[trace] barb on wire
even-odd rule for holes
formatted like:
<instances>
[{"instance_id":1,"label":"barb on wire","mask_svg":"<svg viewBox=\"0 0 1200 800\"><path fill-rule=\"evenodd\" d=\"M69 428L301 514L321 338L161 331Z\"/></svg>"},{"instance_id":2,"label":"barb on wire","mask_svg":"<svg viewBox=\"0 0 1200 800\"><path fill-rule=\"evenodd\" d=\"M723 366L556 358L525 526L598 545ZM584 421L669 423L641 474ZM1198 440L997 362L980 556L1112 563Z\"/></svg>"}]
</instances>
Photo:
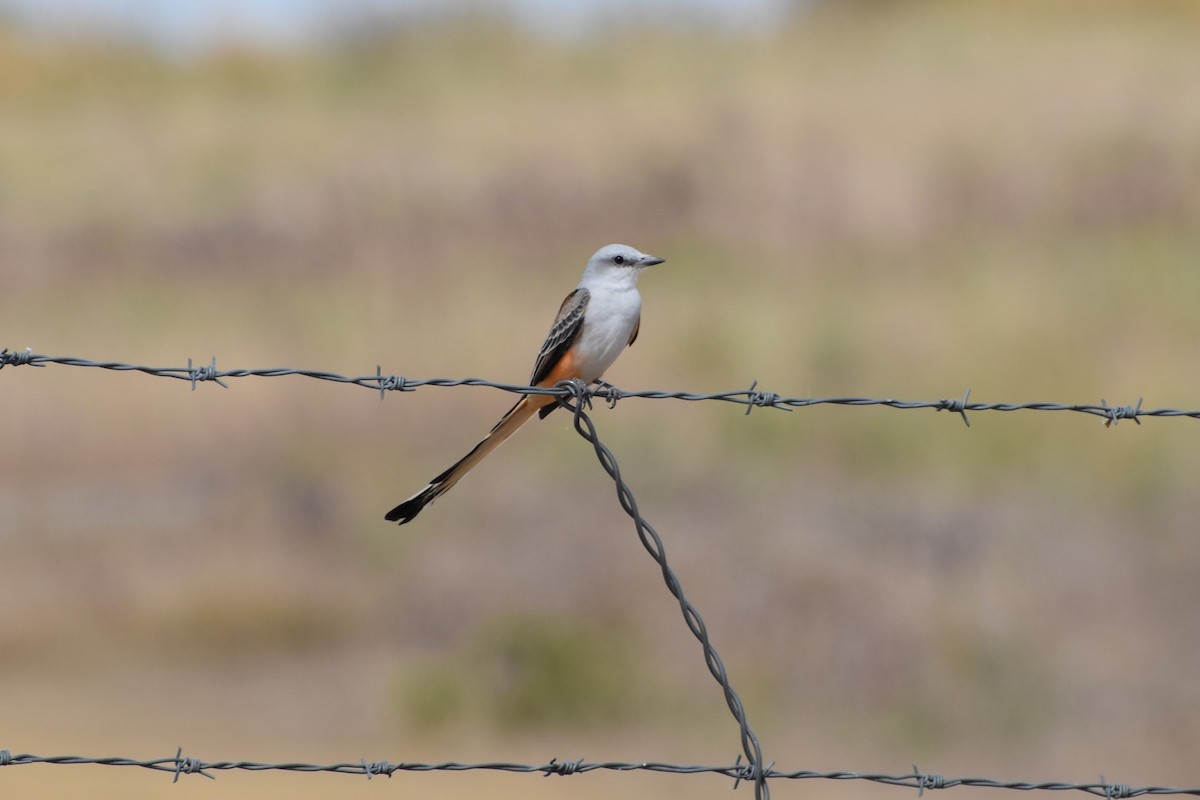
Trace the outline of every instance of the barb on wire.
<instances>
[{"instance_id":1,"label":"barb on wire","mask_svg":"<svg viewBox=\"0 0 1200 800\"><path fill-rule=\"evenodd\" d=\"M212 381L227 389L228 385L221 380L217 375L216 364L216 357L214 354L210 365L193 369L192 359L188 358L188 376L191 382L191 388L194 393L198 382Z\"/></svg>"},{"instance_id":2,"label":"barb on wire","mask_svg":"<svg viewBox=\"0 0 1200 800\"><path fill-rule=\"evenodd\" d=\"M968 386L961 399L941 399L936 409L937 411L946 410L960 414L963 421L968 429L970 426L970 421L966 411L968 404L971 390Z\"/></svg>"},{"instance_id":3,"label":"barb on wire","mask_svg":"<svg viewBox=\"0 0 1200 800\"><path fill-rule=\"evenodd\" d=\"M913 777L916 779L918 787L918 798L922 798L926 790L935 790L945 788L945 777L936 774L923 775L915 763L913 765Z\"/></svg>"},{"instance_id":4,"label":"barb on wire","mask_svg":"<svg viewBox=\"0 0 1200 800\"><path fill-rule=\"evenodd\" d=\"M199 759L188 757L182 757L182 748L181 745L178 749L174 758L176 765L172 783L177 783L181 774L199 774L210 779L216 779L214 776L205 771L205 764Z\"/></svg>"},{"instance_id":5,"label":"barb on wire","mask_svg":"<svg viewBox=\"0 0 1200 800\"><path fill-rule=\"evenodd\" d=\"M757 406L764 407L777 408L791 412L794 409L780 404L781 398L775 392L763 392L755 391L758 383L756 378L746 391L747 397L745 415L749 415L752 409Z\"/></svg>"},{"instance_id":6,"label":"barb on wire","mask_svg":"<svg viewBox=\"0 0 1200 800\"><path fill-rule=\"evenodd\" d=\"M1141 413L1141 406L1144 398L1139 397L1136 406L1120 406L1109 409L1105 400L1102 398L1101 403L1103 408L1109 411L1108 417L1105 421L1105 427L1116 424L1122 419L1132 419L1136 424L1140 425L1141 423L1138 417Z\"/></svg>"},{"instance_id":7,"label":"barb on wire","mask_svg":"<svg viewBox=\"0 0 1200 800\"><path fill-rule=\"evenodd\" d=\"M1200 419L1200 411L1170 408L1142 409L1142 398L1134 405L1109 406L1103 398L1099 404L1072 404L1051 402L995 403L969 402L970 389L959 399L942 399L931 401L909 401L896 399L846 396L820 397L786 397L773 392L759 391L755 380L747 389L710 393L650 390L628 391L606 384L586 388L589 397L600 397L611 405L624 398L669 399L688 401L718 401L744 405L747 412L757 407L787 410L823 405L858 407L880 406L902 410L929 409L956 412L970 428L967 411L1059 411L1080 413L1101 417L1107 428L1124 419L1133 419L1138 425L1144 417ZM574 389L560 387L533 387L523 384L500 383L480 378L414 378L384 373L378 364L374 375L346 376L325 371L285 368L217 370L215 356L206 366L194 367L190 358L186 367L155 367L111 361L100 362L74 357L48 356L34 353L29 349L12 351L0 349L0 370L7 366L46 366L50 364L128 372L188 381L194 390L198 382L214 382L227 387L224 378L299 376L317 380L361 386L379 392L381 400L390 392L411 392L425 386L448 387L471 386L486 387L519 394L548 395L566 399L577 395Z\"/></svg>"}]
</instances>

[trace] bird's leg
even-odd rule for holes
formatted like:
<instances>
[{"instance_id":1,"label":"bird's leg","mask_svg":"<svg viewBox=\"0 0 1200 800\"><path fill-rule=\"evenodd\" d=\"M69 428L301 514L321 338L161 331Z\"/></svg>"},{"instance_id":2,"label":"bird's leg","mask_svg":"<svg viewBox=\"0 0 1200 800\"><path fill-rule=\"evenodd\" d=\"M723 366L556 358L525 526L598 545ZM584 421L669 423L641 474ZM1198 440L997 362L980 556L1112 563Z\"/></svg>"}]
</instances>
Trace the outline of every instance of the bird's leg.
<instances>
[{"instance_id":1,"label":"bird's leg","mask_svg":"<svg viewBox=\"0 0 1200 800\"><path fill-rule=\"evenodd\" d=\"M613 385L599 378L592 382L596 385L597 389L593 391L593 396L603 396L608 404L609 408L614 408L622 395L621 391Z\"/></svg>"},{"instance_id":2,"label":"bird's leg","mask_svg":"<svg viewBox=\"0 0 1200 800\"><path fill-rule=\"evenodd\" d=\"M577 395L578 401L583 409L587 410L591 410L592 404L592 394L590 389L588 383L579 378L574 378L570 380L579 390Z\"/></svg>"},{"instance_id":3,"label":"bird's leg","mask_svg":"<svg viewBox=\"0 0 1200 800\"><path fill-rule=\"evenodd\" d=\"M571 394L559 396L557 400L558 404L563 406L574 412L576 407L571 404L571 400L575 400L580 409L591 409L591 392L586 382L579 378L569 378L561 381L555 386L564 387L568 385L572 388Z\"/></svg>"}]
</instances>

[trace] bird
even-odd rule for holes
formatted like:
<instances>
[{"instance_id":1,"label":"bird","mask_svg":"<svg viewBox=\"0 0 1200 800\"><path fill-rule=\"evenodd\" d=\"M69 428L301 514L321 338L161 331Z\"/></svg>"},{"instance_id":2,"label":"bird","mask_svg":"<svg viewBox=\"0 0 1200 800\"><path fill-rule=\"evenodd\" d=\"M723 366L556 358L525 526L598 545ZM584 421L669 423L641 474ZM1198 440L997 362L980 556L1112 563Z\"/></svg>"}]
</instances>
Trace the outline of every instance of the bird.
<instances>
[{"instance_id":1,"label":"bird","mask_svg":"<svg viewBox=\"0 0 1200 800\"><path fill-rule=\"evenodd\" d=\"M566 296L537 355L529 383L531 387L552 387L563 381L576 380L586 384L597 382L626 347L633 344L639 334L642 302L636 285L643 269L666 261L623 244L610 244L599 249L588 261L578 286ZM553 395L527 394L520 399L470 452L431 480L425 487L387 513L384 519L402 525L412 521L424 508L450 489L481 461L514 433L536 413L542 420L558 406L559 397Z\"/></svg>"}]
</instances>

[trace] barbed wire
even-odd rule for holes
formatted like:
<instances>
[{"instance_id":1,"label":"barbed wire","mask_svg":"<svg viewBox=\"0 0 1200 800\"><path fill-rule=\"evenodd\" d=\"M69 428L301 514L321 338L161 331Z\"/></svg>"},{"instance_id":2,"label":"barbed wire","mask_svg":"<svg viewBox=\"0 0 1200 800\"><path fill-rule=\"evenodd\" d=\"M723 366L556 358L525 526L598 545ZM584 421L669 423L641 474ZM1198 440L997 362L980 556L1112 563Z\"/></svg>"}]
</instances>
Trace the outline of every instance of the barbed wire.
<instances>
[{"instance_id":1,"label":"barbed wire","mask_svg":"<svg viewBox=\"0 0 1200 800\"><path fill-rule=\"evenodd\" d=\"M1128 418L1140 425L1142 417L1200 419L1200 411L1171 408L1142 409L1143 397L1132 405L1109 405L1103 397L1099 403L1023 402L971 402L969 387L961 397L923 401L847 396L823 397L790 397L759 389L756 379L745 389L709 393L651 390L627 391L605 383L588 388L588 395L614 406L624 398L671 399L687 401L719 401L744 405L747 413L758 407L789 411L813 406L830 405L857 407L880 406L903 410L930 409L958 414L969 428L970 422L967 412L990 411L1036 411L1081 413L1103 418L1106 427ZM0 350L0 369L9 366L46 366L51 364L138 373L190 382L193 392L199 383L212 382L228 389L226 379L252 377L261 378L295 376L362 387L379 392L382 400L390 392L410 392L426 386L441 387L475 386L492 388L512 393L572 397L576 391L562 386L542 387L497 382L480 378L416 378L384 373L379 365L374 375L347 376L325 371L290 368L218 370L215 355L208 364L197 366L189 357L187 367L156 367L113 361L94 361L82 358L36 354L29 349L11 350Z\"/></svg>"},{"instance_id":2,"label":"barbed wire","mask_svg":"<svg viewBox=\"0 0 1200 800\"><path fill-rule=\"evenodd\" d=\"M583 758L564 761L554 758L542 765L505 762L466 763L449 761L433 763L374 761L363 758L356 762L317 764L299 762L271 763L248 761L210 761L184 755L179 747L174 756L151 759L138 759L125 757L41 756L0 750L0 767L39 764L62 765L95 765L142 768L171 774L175 783L181 775L198 774L215 780L214 772L227 771L325 773L364 776L370 779L380 776L392 777L397 772L451 772L490 771L549 776L567 776L600 771L681 774L713 774L734 780L736 787L741 781L752 779L750 766L738 760L732 765L686 765L656 762L590 762ZM1040 782L1008 781L979 777L951 777L921 771L915 764L911 773L893 774L846 771L780 770L772 764L763 769L763 778L770 780L802 780L859 781L917 790L919 798L927 791L957 788L989 788L1022 791L1077 791L1112 800L1150 795L1200 796L1200 787L1136 786L1108 782L1102 775L1097 782L1044 781Z\"/></svg>"},{"instance_id":3,"label":"barbed wire","mask_svg":"<svg viewBox=\"0 0 1200 800\"><path fill-rule=\"evenodd\" d=\"M621 477L614 453L600 441L595 425L585 411L596 397L614 406L622 397L669 398L693 401L716 400L745 404L747 414L755 407L791 409L822 404L859 406L878 405L902 409L931 408L958 413L969 427L968 410L1018 410L1073 411L1104 417L1106 425L1143 416L1200 418L1200 412L1168 409L1142 410L1140 398L1136 406L1076 405L1053 403L969 403L969 388L961 399L920 402L865 398L789 398L757 390L757 380L744 390L707 394L656 391L624 392L606 383L591 388L577 381L565 381L553 387L533 387L476 379L414 379L384 374L378 365L374 376L350 377L322 371L290 369L217 370L215 356L207 366L157 367L35 354L29 349L21 351L0 350L0 367L61 365L126 371L190 381L193 391L200 382L215 382L228 389L223 378L299 376L366 387L379 391L382 400L388 391L412 391L421 386L484 386L517 393L558 396L560 403L573 411L575 431L593 447L600 465L614 482L620 508L632 519L640 542L661 569L665 585L679 603L685 623L701 645L707 668L722 688L727 705L739 727L743 754L730 766L695 766L649 762L551 761L543 765L496 762L469 764L459 762L421 763L362 760L324 765L300 763L270 764L246 761L208 762L183 755L180 747L174 757L146 760L123 757L40 756L0 750L0 767L36 763L129 766L172 772L176 782L181 774L200 774L213 779L212 771L226 770L320 772L392 776L397 771L451 771L490 770L562 776L599 770L664 772L681 774L714 773L733 778L735 788L744 780L753 783L756 800L769 800L769 779L865 780L887 785L917 788L920 797L924 791L962 786L1024 790L1077 790L1107 798L1126 798L1149 794L1200 795L1200 788L1140 787L1109 783L1101 776L1100 783L1041 782L1008 782L985 778L950 778L922 772L914 765L912 774L894 775L849 772L781 771L764 762L762 747L748 722L743 703L729 680L723 661L710 640L706 625L695 607L685 596L680 580L668 564L663 540L639 511L633 492Z\"/></svg>"}]
</instances>

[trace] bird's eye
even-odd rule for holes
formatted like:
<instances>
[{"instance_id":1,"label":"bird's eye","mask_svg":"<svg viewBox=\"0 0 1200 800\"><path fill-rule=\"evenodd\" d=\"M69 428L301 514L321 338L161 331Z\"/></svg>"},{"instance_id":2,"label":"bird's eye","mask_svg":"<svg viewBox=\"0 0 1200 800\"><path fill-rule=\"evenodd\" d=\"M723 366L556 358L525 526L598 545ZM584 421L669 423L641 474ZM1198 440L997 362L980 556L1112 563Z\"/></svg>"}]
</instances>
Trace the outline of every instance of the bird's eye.
<instances>
[{"instance_id":1,"label":"bird's eye","mask_svg":"<svg viewBox=\"0 0 1200 800\"><path fill-rule=\"evenodd\" d=\"M625 263L625 257L622 255L617 255L613 257L614 263L619 265Z\"/></svg>"}]
</instances>

